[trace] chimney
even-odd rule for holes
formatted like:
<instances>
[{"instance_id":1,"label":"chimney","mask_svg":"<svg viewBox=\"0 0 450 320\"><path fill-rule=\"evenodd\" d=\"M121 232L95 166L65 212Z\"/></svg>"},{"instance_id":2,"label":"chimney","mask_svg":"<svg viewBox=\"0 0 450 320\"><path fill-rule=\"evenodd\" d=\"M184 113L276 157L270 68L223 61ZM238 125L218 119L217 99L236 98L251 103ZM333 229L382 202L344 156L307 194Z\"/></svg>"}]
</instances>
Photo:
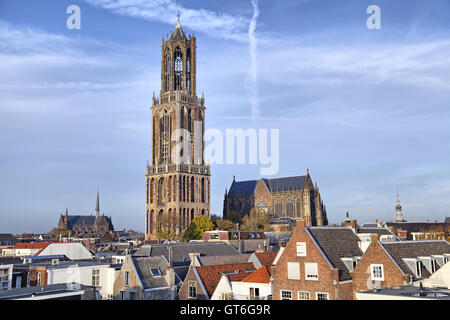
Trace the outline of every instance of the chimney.
<instances>
[{"instance_id":1,"label":"chimney","mask_svg":"<svg viewBox=\"0 0 450 320\"><path fill-rule=\"evenodd\" d=\"M175 285L175 273L171 267L167 265L165 277L168 284L171 287Z\"/></svg>"},{"instance_id":2,"label":"chimney","mask_svg":"<svg viewBox=\"0 0 450 320\"><path fill-rule=\"evenodd\" d=\"M376 223L377 227L381 227L381 223L379 219L376 219Z\"/></svg>"},{"instance_id":3,"label":"chimney","mask_svg":"<svg viewBox=\"0 0 450 320\"><path fill-rule=\"evenodd\" d=\"M200 262L198 260L199 255L200 257L200 253L189 253L189 258L190 256L191 264L189 265L200 266L201 266Z\"/></svg>"},{"instance_id":4,"label":"chimney","mask_svg":"<svg viewBox=\"0 0 450 320\"><path fill-rule=\"evenodd\" d=\"M372 234L371 237L371 241L374 242L378 242L379 240L379 235L377 234Z\"/></svg>"},{"instance_id":5,"label":"chimney","mask_svg":"<svg viewBox=\"0 0 450 320\"><path fill-rule=\"evenodd\" d=\"M296 221L296 227L303 228L305 227L305 223L304 219L300 219Z\"/></svg>"}]
</instances>

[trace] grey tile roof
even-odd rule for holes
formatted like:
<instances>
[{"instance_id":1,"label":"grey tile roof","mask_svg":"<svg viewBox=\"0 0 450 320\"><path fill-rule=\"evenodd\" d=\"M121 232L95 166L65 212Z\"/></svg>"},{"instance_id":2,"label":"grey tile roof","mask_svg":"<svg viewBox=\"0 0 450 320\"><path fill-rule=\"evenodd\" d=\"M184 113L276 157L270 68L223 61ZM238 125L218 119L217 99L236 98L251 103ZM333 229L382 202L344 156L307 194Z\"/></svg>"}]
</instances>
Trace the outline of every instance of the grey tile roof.
<instances>
[{"instance_id":1,"label":"grey tile roof","mask_svg":"<svg viewBox=\"0 0 450 320\"><path fill-rule=\"evenodd\" d=\"M360 257L364 254L358 246L359 238L354 233L351 228L341 227L307 227L307 228L331 263L335 268L339 269L339 280L341 281L350 280L351 278L348 270L341 258Z\"/></svg>"},{"instance_id":2,"label":"grey tile roof","mask_svg":"<svg viewBox=\"0 0 450 320\"><path fill-rule=\"evenodd\" d=\"M93 215L69 215L68 218L68 225L71 226L80 226L84 225L88 226L92 226L96 225L97 222L97 217ZM106 216L105 215L106 220L110 223L111 223L111 218ZM63 221L65 218L65 216L63 216ZM98 218L99 219L102 217L100 216Z\"/></svg>"},{"instance_id":3,"label":"grey tile roof","mask_svg":"<svg viewBox=\"0 0 450 320\"><path fill-rule=\"evenodd\" d=\"M219 265L228 264L241 263L248 262L249 258L250 258L251 254L234 254L236 255L216 256L207 256L199 257L199 260L202 266Z\"/></svg>"},{"instance_id":4,"label":"grey tile roof","mask_svg":"<svg viewBox=\"0 0 450 320\"><path fill-rule=\"evenodd\" d=\"M17 288L12 289L4 291L0 291L0 299L8 299L24 297L30 296L34 293L37 295L41 295L54 294L74 291L87 289L89 287L87 286L79 284L75 286L80 289L70 288L71 284L63 283L61 284L55 284L43 286L37 286Z\"/></svg>"},{"instance_id":5,"label":"grey tile roof","mask_svg":"<svg viewBox=\"0 0 450 320\"><path fill-rule=\"evenodd\" d=\"M134 255L137 256L164 256L168 262L169 260L169 253L168 246L172 247L172 266L178 267L179 266L189 266L191 261L188 253L198 253L202 256L232 255L238 254L238 251L229 244L221 242L192 242L190 243L160 244L154 245L145 245L138 249Z\"/></svg>"},{"instance_id":6,"label":"grey tile roof","mask_svg":"<svg viewBox=\"0 0 450 320\"><path fill-rule=\"evenodd\" d=\"M415 275L409 268L403 259L406 258L416 258L422 256L440 255L445 254L450 254L450 244L443 240L426 240L422 241L407 241L385 242L380 242L405 274ZM430 275L428 272L425 267L422 274L424 278Z\"/></svg>"},{"instance_id":7,"label":"grey tile roof","mask_svg":"<svg viewBox=\"0 0 450 320\"><path fill-rule=\"evenodd\" d=\"M165 258L161 256L157 257L138 257L134 256L132 259L138 275L145 289L150 288L156 288L169 286L165 277L166 269L169 265L165 259ZM159 269L162 274L155 276L151 274L151 269Z\"/></svg>"},{"instance_id":8,"label":"grey tile roof","mask_svg":"<svg viewBox=\"0 0 450 320\"><path fill-rule=\"evenodd\" d=\"M22 258L16 257L0 257L0 265L13 264L22 264L23 262Z\"/></svg>"},{"instance_id":9,"label":"grey tile roof","mask_svg":"<svg viewBox=\"0 0 450 320\"><path fill-rule=\"evenodd\" d=\"M392 226L397 228L403 230L407 231L407 240L412 240L412 232L426 232L429 230L441 230L441 229L449 231L450 229L450 224L448 224L441 222L385 222L388 227Z\"/></svg>"},{"instance_id":10,"label":"grey tile roof","mask_svg":"<svg viewBox=\"0 0 450 320\"><path fill-rule=\"evenodd\" d=\"M361 227L357 229L357 233L368 233L382 235L393 235L392 233L389 229L385 228L371 227L372 228L365 227Z\"/></svg>"}]
</instances>

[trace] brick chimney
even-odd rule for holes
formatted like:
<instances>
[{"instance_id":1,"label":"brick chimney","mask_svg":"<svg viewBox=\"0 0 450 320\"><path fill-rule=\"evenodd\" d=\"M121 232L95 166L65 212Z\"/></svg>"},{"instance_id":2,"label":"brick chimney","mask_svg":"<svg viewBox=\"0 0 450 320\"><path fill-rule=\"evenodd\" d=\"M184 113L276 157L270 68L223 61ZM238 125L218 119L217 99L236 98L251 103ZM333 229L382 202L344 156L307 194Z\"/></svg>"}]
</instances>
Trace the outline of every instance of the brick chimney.
<instances>
[{"instance_id":1,"label":"brick chimney","mask_svg":"<svg viewBox=\"0 0 450 320\"><path fill-rule=\"evenodd\" d=\"M303 228L305 227L305 223L304 219L300 219L296 221L296 227Z\"/></svg>"},{"instance_id":2,"label":"brick chimney","mask_svg":"<svg viewBox=\"0 0 450 320\"><path fill-rule=\"evenodd\" d=\"M167 282L169 286L171 286L175 285L175 273L171 267L167 265L165 277Z\"/></svg>"},{"instance_id":3,"label":"brick chimney","mask_svg":"<svg viewBox=\"0 0 450 320\"><path fill-rule=\"evenodd\" d=\"M372 234L371 237L371 241L374 242L378 242L379 240L379 235L377 234Z\"/></svg>"}]
</instances>

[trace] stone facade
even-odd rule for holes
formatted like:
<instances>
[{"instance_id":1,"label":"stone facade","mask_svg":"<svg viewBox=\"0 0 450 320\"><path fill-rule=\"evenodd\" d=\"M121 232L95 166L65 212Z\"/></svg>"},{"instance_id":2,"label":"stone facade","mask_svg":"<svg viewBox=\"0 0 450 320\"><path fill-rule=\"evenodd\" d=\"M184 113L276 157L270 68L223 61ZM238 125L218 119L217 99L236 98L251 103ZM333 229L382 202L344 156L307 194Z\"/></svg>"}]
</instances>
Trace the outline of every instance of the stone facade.
<instances>
[{"instance_id":1,"label":"stone facade","mask_svg":"<svg viewBox=\"0 0 450 320\"><path fill-rule=\"evenodd\" d=\"M205 99L196 97L196 38L192 36L186 37L179 20L170 38L162 39L161 80L161 89L159 97L153 97L152 110L152 157L151 165L147 164L146 173L146 205L145 226L146 239L156 239L163 231L180 237L192 220L199 215L210 215L210 168L204 161Z\"/></svg>"},{"instance_id":2,"label":"stone facade","mask_svg":"<svg viewBox=\"0 0 450 320\"><path fill-rule=\"evenodd\" d=\"M237 182L234 179L229 191L225 193L223 214L225 219L230 211L235 211L239 213L241 217L250 213L251 208L259 208L265 211L272 218L288 217L295 219L304 219L307 226L320 226L328 224L326 209L322 202L318 187L312 181L308 170L307 175L303 176L269 179L262 179L250 181L243 181Z\"/></svg>"}]
</instances>

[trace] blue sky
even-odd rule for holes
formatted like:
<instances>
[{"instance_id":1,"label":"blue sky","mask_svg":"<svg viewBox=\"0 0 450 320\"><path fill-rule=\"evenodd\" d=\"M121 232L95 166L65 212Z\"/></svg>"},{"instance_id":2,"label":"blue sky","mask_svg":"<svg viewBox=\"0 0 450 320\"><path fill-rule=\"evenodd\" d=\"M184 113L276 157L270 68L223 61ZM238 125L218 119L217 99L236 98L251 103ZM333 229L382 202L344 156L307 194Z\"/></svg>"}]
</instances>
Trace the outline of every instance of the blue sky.
<instances>
[{"instance_id":1,"label":"blue sky","mask_svg":"<svg viewBox=\"0 0 450 320\"><path fill-rule=\"evenodd\" d=\"M116 228L144 229L145 165L150 156L150 108L153 91L159 92L161 36L172 31L179 8L184 30L197 36L198 92L205 92L207 109L205 126L223 131L228 128L280 128L280 176L305 174L307 168L319 186L331 223L342 222L347 211L361 222L392 219L398 190L407 220L443 220L450 212L450 110L450 1L393 0L385 1L339 0L259 1L255 33L256 40L257 90L259 117L254 121L249 97L252 91L248 31L253 12L251 1L97 0L76 1L54 0L0 0L0 232L46 232L56 225L59 214L68 208L70 213L93 214L97 185L101 192L101 210L112 217ZM212 165L211 212L221 214L223 195L235 174L237 180L259 178L259 165ZM80 5L82 15L82 30L68 30L66 8L72 4ZM368 30L366 8L372 4L380 5L382 30Z\"/></svg>"}]
</instances>

